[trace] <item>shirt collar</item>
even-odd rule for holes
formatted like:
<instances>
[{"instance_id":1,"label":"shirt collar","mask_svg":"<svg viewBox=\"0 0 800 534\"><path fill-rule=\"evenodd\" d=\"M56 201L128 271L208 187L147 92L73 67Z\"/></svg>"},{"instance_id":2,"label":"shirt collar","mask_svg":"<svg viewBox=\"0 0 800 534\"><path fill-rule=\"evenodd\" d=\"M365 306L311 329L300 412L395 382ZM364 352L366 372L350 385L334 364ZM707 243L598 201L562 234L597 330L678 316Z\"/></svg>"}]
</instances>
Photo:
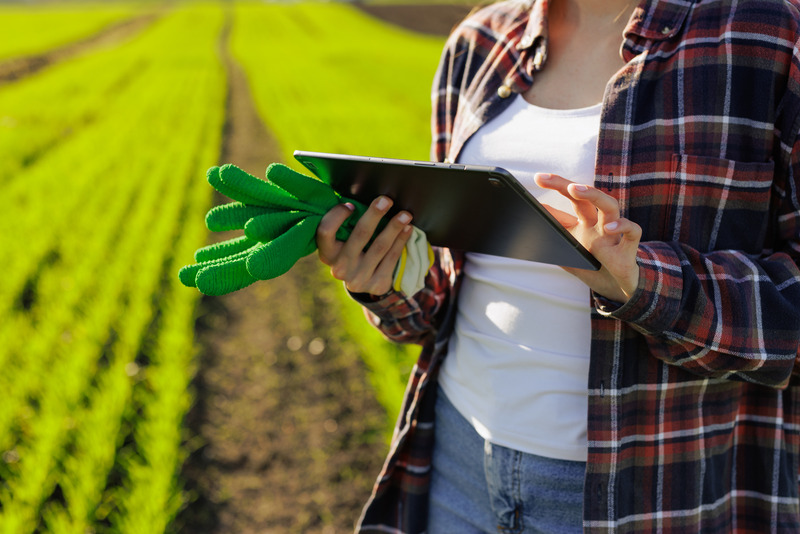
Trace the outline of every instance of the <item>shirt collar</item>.
<instances>
[{"instance_id":1,"label":"shirt collar","mask_svg":"<svg viewBox=\"0 0 800 534\"><path fill-rule=\"evenodd\" d=\"M665 40L673 37L678 33L689 10L698 0L642 0L640 4L636 7L624 31L624 36L628 38L639 37L655 41ZM547 58L548 36L547 24L548 8L550 0L533 0L529 20L525 31L516 47L519 50L532 49L534 70L541 70Z\"/></svg>"},{"instance_id":2,"label":"shirt collar","mask_svg":"<svg viewBox=\"0 0 800 534\"><path fill-rule=\"evenodd\" d=\"M548 33L547 24L547 19L549 0L534 0L526 29L516 47L519 50L532 49L533 57L533 66L534 70L540 70L544 64L547 58Z\"/></svg>"},{"instance_id":3,"label":"shirt collar","mask_svg":"<svg viewBox=\"0 0 800 534\"><path fill-rule=\"evenodd\" d=\"M680 30L689 11L698 0L645 0L636 7L624 32L624 37L629 38L635 36L654 41L666 40L675 36Z\"/></svg>"}]
</instances>

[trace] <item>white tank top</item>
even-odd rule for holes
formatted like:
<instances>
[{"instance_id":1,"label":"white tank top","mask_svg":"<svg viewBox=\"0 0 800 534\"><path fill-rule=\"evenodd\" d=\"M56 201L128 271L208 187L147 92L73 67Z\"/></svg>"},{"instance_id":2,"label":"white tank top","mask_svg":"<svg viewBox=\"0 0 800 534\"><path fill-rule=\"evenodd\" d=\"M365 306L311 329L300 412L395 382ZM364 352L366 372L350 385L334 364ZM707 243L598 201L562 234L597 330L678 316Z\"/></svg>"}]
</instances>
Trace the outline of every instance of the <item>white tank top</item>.
<instances>
[{"instance_id":1,"label":"white tank top","mask_svg":"<svg viewBox=\"0 0 800 534\"><path fill-rule=\"evenodd\" d=\"M588 370L591 338L590 319L590 291L586 285L559 267L538 263L473 253L468 253L455 328L440 375L440 384L448 398L483 438L497 444L536 455L567 460L585 461L587 457ZM556 193L540 189L532 180L536 172L549 172L583 184L592 184L601 106L569 110L554 110L537 107L517 96L507 109L480 129L466 144L459 158L459 162L505 167L540 201L573 213L571 204Z\"/></svg>"}]
</instances>

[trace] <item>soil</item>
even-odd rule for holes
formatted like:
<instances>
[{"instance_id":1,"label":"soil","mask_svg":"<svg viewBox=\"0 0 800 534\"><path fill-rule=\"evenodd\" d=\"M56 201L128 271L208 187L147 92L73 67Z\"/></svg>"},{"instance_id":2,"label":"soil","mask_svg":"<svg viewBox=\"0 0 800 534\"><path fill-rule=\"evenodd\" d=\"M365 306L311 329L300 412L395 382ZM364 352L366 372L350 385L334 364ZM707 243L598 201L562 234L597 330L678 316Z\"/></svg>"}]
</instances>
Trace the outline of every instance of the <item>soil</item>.
<instances>
[{"instance_id":1,"label":"soil","mask_svg":"<svg viewBox=\"0 0 800 534\"><path fill-rule=\"evenodd\" d=\"M189 433L196 448L184 466L183 478L192 500L177 519L179 533L338 533L351 532L382 464L387 448L385 441L386 416L370 389L359 348L340 334L335 316L330 315L334 291L342 291L314 256L306 258L283 276L222 297L202 298L196 327L200 350L195 384L197 402L187 418ZM244 74L222 45L229 81L226 132L220 161L234 163L251 173L262 177L267 163L281 160L280 149L257 116ZM465 5L359 5L366 13L417 31L444 35L471 10ZM216 235L217 240L227 239L228 235Z\"/></svg>"},{"instance_id":2,"label":"soil","mask_svg":"<svg viewBox=\"0 0 800 534\"><path fill-rule=\"evenodd\" d=\"M193 502L179 514L177 529L183 533L351 532L362 504L368 497L386 446L383 440L385 415L368 387L365 370L357 347L339 334L335 317L326 312L334 305L332 291L341 291L339 285L330 282L314 256L303 259L287 275L220 297L203 297L196 326L200 350L195 384L196 402L186 421L196 448L184 466L183 477ZM221 162L233 163L255 175L262 177L267 163L281 160L280 149L257 115L243 71L222 48L228 75L227 119ZM215 234L215 241L230 238L228 234ZM217 203L230 201L219 195Z\"/></svg>"},{"instance_id":3,"label":"soil","mask_svg":"<svg viewBox=\"0 0 800 534\"><path fill-rule=\"evenodd\" d=\"M402 27L418 32L436 35L447 35L473 8L473 4L411 4L376 4L358 3L357 6L365 12L371 15Z\"/></svg>"},{"instance_id":4,"label":"soil","mask_svg":"<svg viewBox=\"0 0 800 534\"><path fill-rule=\"evenodd\" d=\"M196 323L197 371L193 386L196 401L186 419L187 443L191 452L180 473L189 498L173 528L181 534L321 533L328 534L351 532L370 491L386 452L386 417L368 383L359 347L341 335L333 314L334 291L343 291L313 255L300 261L290 272L277 279L258 283L227 296L201 298ZM220 163L233 163L253 174L262 177L267 163L281 160L280 148L258 117L244 74L227 51L229 21L219 42L228 75L225 131ZM92 37L44 54L0 63L0 85L28 76L46 67L105 42L126 38L150 24L157 15L147 15L111 26ZM465 5L363 5L358 6L369 14L418 32L444 35L471 10ZM233 235L222 233L211 236L218 242ZM218 194L217 204L230 201Z\"/></svg>"}]
</instances>

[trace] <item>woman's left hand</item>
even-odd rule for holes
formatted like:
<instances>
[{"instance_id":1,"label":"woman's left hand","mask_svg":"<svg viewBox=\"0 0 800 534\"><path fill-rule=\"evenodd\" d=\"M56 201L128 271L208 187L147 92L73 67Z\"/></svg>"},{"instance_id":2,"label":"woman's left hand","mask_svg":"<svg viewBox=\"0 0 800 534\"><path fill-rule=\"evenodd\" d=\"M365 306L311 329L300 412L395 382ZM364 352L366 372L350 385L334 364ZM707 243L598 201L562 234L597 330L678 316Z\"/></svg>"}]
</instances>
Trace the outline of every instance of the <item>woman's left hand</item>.
<instances>
[{"instance_id":1,"label":"woman's left hand","mask_svg":"<svg viewBox=\"0 0 800 534\"><path fill-rule=\"evenodd\" d=\"M637 252L642 233L641 227L635 223L620 216L619 204L616 199L593 187L575 183L556 175L539 173L534 179L540 187L556 191L571 201L577 216L546 206L550 212L602 265L601 270L595 271L564 267L563 268L583 281L595 292L605 297L621 303L627 302L637 288L639 276L639 269L636 259Z\"/></svg>"}]
</instances>

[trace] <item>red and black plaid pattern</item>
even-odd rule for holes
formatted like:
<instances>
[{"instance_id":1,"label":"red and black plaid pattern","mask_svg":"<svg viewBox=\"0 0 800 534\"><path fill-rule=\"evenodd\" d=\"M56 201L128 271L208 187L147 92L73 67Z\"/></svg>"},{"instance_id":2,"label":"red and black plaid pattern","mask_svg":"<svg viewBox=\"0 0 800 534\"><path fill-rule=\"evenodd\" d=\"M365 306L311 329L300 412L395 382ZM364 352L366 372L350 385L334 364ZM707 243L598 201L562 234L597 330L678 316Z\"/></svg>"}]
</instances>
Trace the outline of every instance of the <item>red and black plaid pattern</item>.
<instances>
[{"instance_id":1,"label":"red and black plaid pattern","mask_svg":"<svg viewBox=\"0 0 800 534\"><path fill-rule=\"evenodd\" d=\"M608 84L602 115L594 185L619 199L624 215L642 226L643 237L638 256L641 273L638 291L624 306L594 295L588 414L589 454L585 487L584 524L586 532L800 532L798 477L800 466L800 368L795 366L800 350L800 58L798 47L800 14L794 0L645 0L635 11L626 30L622 51L627 64ZM374 323L393 340L423 343L423 352L412 375L390 455L360 522L360 532L425 532L435 380L451 331L464 255L443 249L424 291L410 300L397 293L366 306ZM501 2L487 7L465 21L448 40L433 88L433 157L454 162L467 139L509 103L500 86L522 93L534 83L541 47L546 51L547 5L543 0Z\"/></svg>"}]
</instances>

